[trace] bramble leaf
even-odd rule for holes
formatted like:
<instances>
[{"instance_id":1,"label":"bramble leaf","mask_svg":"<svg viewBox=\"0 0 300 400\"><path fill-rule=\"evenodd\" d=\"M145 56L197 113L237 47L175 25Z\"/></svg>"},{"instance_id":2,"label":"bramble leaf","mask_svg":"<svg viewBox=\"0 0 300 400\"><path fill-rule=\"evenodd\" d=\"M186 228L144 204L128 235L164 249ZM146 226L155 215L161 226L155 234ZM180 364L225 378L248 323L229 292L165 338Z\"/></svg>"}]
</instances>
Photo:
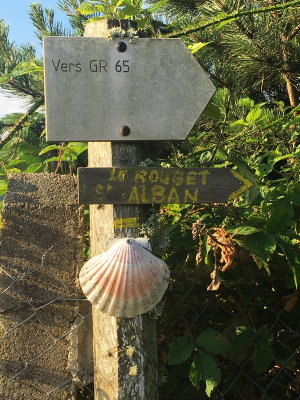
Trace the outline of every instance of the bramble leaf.
<instances>
[{"instance_id":1,"label":"bramble leaf","mask_svg":"<svg viewBox=\"0 0 300 400\"><path fill-rule=\"evenodd\" d=\"M248 250L255 256L256 256L259 261L263 263L267 263L271 256L274 252L276 248L276 240L272 235L263 233L264 232L258 232L241 238L235 239L240 245Z\"/></svg>"},{"instance_id":2,"label":"bramble leaf","mask_svg":"<svg viewBox=\"0 0 300 400\"><path fill-rule=\"evenodd\" d=\"M194 387L199 389L201 381L204 381L206 384L206 393L209 398L214 388L220 383L221 379L221 373L218 367L216 362L213 357L202 350L198 350L200 351L197 353L191 366L189 378Z\"/></svg>"},{"instance_id":3,"label":"bramble leaf","mask_svg":"<svg viewBox=\"0 0 300 400\"><path fill-rule=\"evenodd\" d=\"M278 200L273 204L273 208L269 219L266 225L266 232L271 234L280 233L284 233L284 231L288 226L292 225L292 220L294 216L294 210L292 204L286 199L283 198Z\"/></svg>"},{"instance_id":4,"label":"bramble leaf","mask_svg":"<svg viewBox=\"0 0 300 400\"><path fill-rule=\"evenodd\" d=\"M50 151L54 150L58 150L60 147L60 145L57 145L53 144L55 145L50 145L42 149L39 153L39 155L42 155Z\"/></svg>"},{"instance_id":5,"label":"bramble leaf","mask_svg":"<svg viewBox=\"0 0 300 400\"><path fill-rule=\"evenodd\" d=\"M238 353L242 352L248 348L252 345L254 341L256 336L254 331L252 329L245 326L240 326L236 328L236 334L232 341L232 344L233 352L237 354Z\"/></svg>"},{"instance_id":6,"label":"bramble leaf","mask_svg":"<svg viewBox=\"0 0 300 400\"><path fill-rule=\"evenodd\" d=\"M228 233L232 233L238 235L250 235L254 233L259 232L259 229L251 226L237 226L235 227L231 227L226 229Z\"/></svg>"},{"instance_id":7,"label":"bramble leaf","mask_svg":"<svg viewBox=\"0 0 300 400\"><path fill-rule=\"evenodd\" d=\"M288 237L286 236L281 235L278 240L280 246L288 262L288 264L293 274L294 281L296 289L299 287L300 283L300 265L297 258L297 254L292 243Z\"/></svg>"},{"instance_id":8,"label":"bramble leaf","mask_svg":"<svg viewBox=\"0 0 300 400\"><path fill-rule=\"evenodd\" d=\"M169 365L173 365L180 364L184 362L190 357L192 352L194 348L194 342L189 339L190 338L184 337L176 337L171 344L168 356L168 359Z\"/></svg>"},{"instance_id":9,"label":"bramble leaf","mask_svg":"<svg viewBox=\"0 0 300 400\"><path fill-rule=\"evenodd\" d=\"M224 335L217 331L212 329L208 328L199 335L196 340L197 345L212 353L217 355L226 353L230 351L231 349L231 345Z\"/></svg>"},{"instance_id":10,"label":"bramble leaf","mask_svg":"<svg viewBox=\"0 0 300 400\"><path fill-rule=\"evenodd\" d=\"M256 349L253 354L252 359L253 364L256 370L261 373L262 372L266 371L269 366L271 363L273 356L273 352L270 343L263 341L259 341L257 344Z\"/></svg>"}]
</instances>

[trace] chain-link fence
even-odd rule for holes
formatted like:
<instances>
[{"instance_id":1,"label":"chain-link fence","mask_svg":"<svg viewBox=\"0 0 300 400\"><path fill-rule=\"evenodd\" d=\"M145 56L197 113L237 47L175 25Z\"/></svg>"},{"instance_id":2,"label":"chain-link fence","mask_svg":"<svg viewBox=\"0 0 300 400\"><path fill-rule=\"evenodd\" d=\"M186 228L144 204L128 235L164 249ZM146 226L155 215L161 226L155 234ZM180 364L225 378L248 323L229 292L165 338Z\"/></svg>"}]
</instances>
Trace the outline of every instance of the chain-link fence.
<instances>
[{"instance_id":1,"label":"chain-link fence","mask_svg":"<svg viewBox=\"0 0 300 400\"><path fill-rule=\"evenodd\" d=\"M57 276L45 269L47 256L56 248L52 247L44 253L39 268L30 270L22 274L14 275L1 266L0 321L1 340L0 338L1 356L0 391L2 399L20 399L25 398L44 399L92 399L93 364L91 350L92 337L91 308L86 300L79 297L73 297L75 288L70 288ZM51 283L48 287L48 300L36 302L33 298L31 302L28 297L34 298L33 285L39 286L46 278ZM7 309L2 307L7 303L15 304ZM19 302L18 301L22 295L28 299Z\"/></svg>"},{"instance_id":2,"label":"chain-link fence","mask_svg":"<svg viewBox=\"0 0 300 400\"><path fill-rule=\"evenodd\" d=\"M261 400L286 399L300 400L300 366L299 362L300 356L300 337L299 330L295 331L295 326L299 324L297 320L290 322L290 316L283 308L280 310L269 308L261 311L266 323L268 321L266 332L272 343L267 347L258 345L255 350L261 353L261 358L270 358L272 361L264 373L259 374L253 372L253 352L242 362L236 366L236 371L235 375L228 383L224 383L222 390L216 389L215 399L228 399L237 398L243 400L257 399ZM272 350L272 354L263 354ZM221 308L226 312L228 310ZM233 392L237 397L234 397Z\"/></svg>"}]
</instances>

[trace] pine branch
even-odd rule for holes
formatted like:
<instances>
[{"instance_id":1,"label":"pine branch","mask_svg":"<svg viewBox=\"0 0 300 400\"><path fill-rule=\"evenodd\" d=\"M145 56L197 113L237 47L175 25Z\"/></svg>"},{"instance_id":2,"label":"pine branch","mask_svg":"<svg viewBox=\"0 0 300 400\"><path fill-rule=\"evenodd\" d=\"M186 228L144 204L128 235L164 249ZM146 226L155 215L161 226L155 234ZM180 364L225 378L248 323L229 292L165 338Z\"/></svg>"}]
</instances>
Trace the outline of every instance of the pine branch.
<instances>
[{"instance_id":1,"label":"pine branch","mask_svg":"<svg viewBox=\"0 0 300 400\"><path fill-rule=\"evenodd\" d=\"M39 99L32 105L32 106L17 122L14 126L3 135L4 136L0 141L0 148L1 148L24 126L24 124L29 118L44 102L44 98L43 97Z\"/></svg>"},{"instance_id":2,"label":"pine branch","mask_svg":"<svg viewBox=\"0 0 300 400\"><path fill-rule=\"evenodd\" d=\"M42 98L43 96L42 94L28 87L26 87L23 85L14 80L10 81L9 80L6 84L10 85L13 89L15 89L20 93L27 95L29 95L35 98Z\"/></svg>"},{"instance_id":3,"label":"pine branch","mask_svg":"<svg viewBox=\"0 0 300 400\"><path fill-rule=\"evenodd\" d=\"M223 22L229 21L229 20L251 15L255 15L280 10L286 9L293 6L300 5L300 0L295 0L283 4L279 4L275 6L263 7L256 9L244 11L236 12L229 14L225 17L216 19L216 20L196 26L187 28L183 30L166 35L163 37L170 38L175 38L195 33L199 31L204 30L215 25L217 25Z\"/></svg>"},{"instance_id":4,"label":"pine branch","mask_svg":"<svg viewBox=\"0 0 300 400\"><path fill-rule=\"evenodd\" d=\"M287 41L289 41L293 39L298 33L300 30L300 24L297 25L297 26L292 29L292 30L286 38Z\"/></svg>"}]
</instances>

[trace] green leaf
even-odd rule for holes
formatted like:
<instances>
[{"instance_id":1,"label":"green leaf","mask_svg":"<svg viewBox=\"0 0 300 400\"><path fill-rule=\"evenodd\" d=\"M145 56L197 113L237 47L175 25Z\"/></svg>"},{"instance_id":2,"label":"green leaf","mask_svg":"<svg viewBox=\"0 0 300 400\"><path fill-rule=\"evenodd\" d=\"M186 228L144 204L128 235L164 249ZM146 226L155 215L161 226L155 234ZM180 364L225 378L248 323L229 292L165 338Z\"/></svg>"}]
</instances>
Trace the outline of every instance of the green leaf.
<instances>
[{"instance_id":1,"label":"green leaf","mask_svg":"<svg viewBox=\"0 0 300 400\"><path fill-rule=\"evenodd\" d=\"M243 119L239 119L230 124L230 126L234 126L232 127L240 125L243 126L248 126L249 124Z\"/></svg>"},{"instance_id":2,"label":"green leaf","mask_svg":"<svg viewBox=\"0 0 300 400\"><path fill-rule=\"evenodd\" d=\"M285 128L287 128L292 125L296 125L300 124L300 116L297 116L297 117L289 121L288 122L285 126Z\"/></svg>"},{"instance_id":3,"label":"green leaf","mask_svg":"<svg viewBox=\"0 0 300 400\"><path fill-rule=\"evenodd\" d=\"M168 0L160 0L162 1L158 1L153 7L149 8L146 10L147 12L152 14L153 13L154 13L164 6L166 4L170 1Z\"/></svg>"},{"instance_id":4,"label":"green leaf","mask_svg":"<svg viewBox=\"0 0 300 400\"><path fill-rule=\"evenodd\" d=\"M88 147L87 145L83 146L66 146L65 151L70 151L70 154L72 154L76 156L77 157L82 153L85 151L87 151Z\"/></svg>"},{"instance_id":5,"label":"green leaf","mask_svg":"<svg viewBox=\"0 0 300 400\"><path fill-rule=\"evenodd\" d=\"M11 174L15 173L19 173L22 171L20 169L16 168L10 168L6 170L6 172Z\"/></svg>"},{"instance_id":6,"label":"green leaf","mask_svg":"<svg viewBox=\"0 0 300 400\"><path fill-rule=\"evenodd\" d=\"M214 354L218 355L222 354L227 353L231 350L231 345L224 335L217 331L212 329L208 328L199 335L196 340L197 345Z\"/></svg>"},{"instance_id":7,"label":"green leaf","mask_svg":"<svg viewBox=\"0 0 300 400\"><path fill-rule=\"evenodd\" d=\"M69 142L66 147L81 147L85 149L89 148L88 147L87 143L85 142Z\"/></svg>"},{"instance_id":8,"label":"green leaf","mask_svg":"<svg viewBox=\"0 0 300 400\"><path fill-rule=\"evenodd\" d=\"M201 381L204 381L206 384L206 393L209 398L214 388L220 383L221 379L221 373L218 367L216 362L213 357L202 350L198 350L200 351L197 353L191 366L189 377L191 382L193 386L199 389Z\"/></svg>"},{"instance_id":9,"label":"green leaf","mask_svg":"<svg viewBox=\"0 0 300 400\"><path fill-rule=\"evenodd\" d=\"M238 105L241 106L248 107L246 108L252 109L255 105L255 104L254 100L251 99L247 97L245 98L243 98L238 101Z\"/></svg>"},{"instance_id":10,"label":"green leaf","mask_svg":"<svg viewBox=\"0 0 300 400\"><path fill-rule=\"evenodd\" d=\"M259 119L262 113L262 109L258 108L254 108L247 114L246 118L246 122L251 123L253 123Z\"/></svg>"},{"instance_id":11,"label":"green leaf","mask_svg":"<svg viewBox=\"0 0 300 400\"><path fill-rule=\"evenodd\" d=\"M99 16L91 18L87 21L86 21L85 25L86 24L102 20L107 19L107 18L104 14L103 16Z\"/></svg>"},{"instance_id":12,"label":"green leaf","mask_svg":"<svg viewBox=\"0 0 300 400\"><path fill-rule=\"evenodd\" d=\"M23 161L25 160L11 160L8 165L8 168L18 165L25 162Z\"/></svg>"},{"instance_id":13,"label":"green leaf","mask_svg":"<svg viewBox=\"0 0 300 400\"><path fill-rule=\"evenodd\" d=\"M0 77L0 84L7 82L10 78L11 80L11 75L9 74L5 74L7 75L4 75Z\"/></svg>"},{"instance_id":14,"label":"green leaf","mask_svg":"<svg viewBox=\"0 0 300 400\"><path fill-rule=\"evenodd\" d=\"M221 116L220 108L215 104L211 101L206 107L202 114L214 120L215 121L220 121L218 120L222 117Z\"/></svg>"},{"instance_id":15,"label":"green leaf","mask_svg":"<svg viewBox=\"0 0 300 400\"><path fill-rule=\"evenodd\" d=\"M27 154L22 154L20 155L21 159L20 161L22 161L22 162L27 164L27 165L35 163L40 163L41 161L42 160L38 157L33 155Z\"/></svg>"},{"instance_id":16,"label":"green leaf","mask_svg":"<svg viewBox=\"0 0 300 400\"><path fill-rule=\"evenodd\" d=\"M293 202L292 203L298 206L300 206L300 182L297 182L290 193L288 195L289 200Z\"/></svg>"},{"instance_id":17,"label":"green leaf","mask_svg":"<svg viewBox=\"0 0 300 400\"><path fill-rule=\"evenodd\" d=\"M221 22L215 26L215 29L218 30L227 25L235 21L238 18L232 18Z\"/></svg>"},{"instance_id":18,"label":"green leaf","mask_svg":"<svg viewBox=\"0 0 300 400\"><path fill-rule=\"evenodd\" d=\"M254 367L257 371L257 372L261 373L266 371L270 365L273 358L273 352L271 346L269 342L261 341L259 341L256 346L256 348L253 354L252 359L252 360Z\"/></svg>"},{"instance_id":19,"label":"green leaf","mask_svg":"<svg viewBox=\"0 0 300 400\"><path fill-rule=\"evenodd\" d=\"M292 205L290 201L284 198L282 198L273 203L272 210L270 217L266 225L266 232L272 234L280 233L284 233L285 229L293 224L294 210Z\"/></svg>"},{"instance_id":20,"label":"green leaf","mask_svg":"<svg viewBox=\"0 0 300 400\"><path fill-rule=\"evenodd\" d=\"M269 260L271 256L274 252L276 248L276 240L272 235L263 233L264 232L260 232L249 235L242 238L234 238L240 245L250 251L253 255L257 257L258 260L264 264Z\"/></svg>"},{"instance_id":21,"label":"green leaf","mask_svg":"<svg viewBox=\"0 0 300 400\"><path fill-rule=\"evenodd\" d=\"M194 342L189 339L190 338L184 337L176 337L171 344L168 356L168 359L169 365L173 365L180 364L184 362L188 359L189 359L194 348Z\"/></svg>"},{"instance_id":22,"label":"green leaf","mask_svg":"<svg viewBox=\"0 0 300 400\"><path fill-rule=\"evenodd\" d=\"M34 173L38 171L42 168L43 164L41 163L36 163L31 165L23 172L28 173Z\"/></svg>"},{"instance_id":23,"label":"green leaf","mask_svg":"<svg viewBox=\"0 0 300 400\"><path fill-rule=\"evenodd\" d=\"M292 272L296 289L300 286L300 265L298 261L297 256L298 249L296 250L293 245L289 238L286 236L280 235L278 242L288 262L288 264Z\"/></svg>"},{"instance_id":24,"label":"green leaf","mask_svg":"<svg viewBox=\"0 0 300 400\"><path fill-rule=\"evenodd\" d=\"M115 6L114 7L114 11L118 11L116 10L122 5L123 1L124 0L118 0Z\"/></svg>"},{"instance_id":25,"label":"green leaf","mask_svg":"<svg viewBox=\"0 0 300 400\"><path fill-rule=\"evenodd\" d=\"M103 6L99 4L93 4L85 3L80 7L75 10L77 11L83 15L88 15L93 14L99 12L104 12L105 10Z\"/></svg>"},{"instance_id":26,"label":"green leaf","mask_svg":"<svg viewBox=\"0 0 300 400\"><path fill-rule=\"evenodd\" d=\"M127 6L122 9L122 13L124 16L124 18L133 16L139 14L140 10L140 9L135 7L131 5L129 5Z\"/></svg>"},{"instance_id":27,"label":"green leaf","mask_svg":"<svg viewBox=\"0 0 300 400\"><path fill-rule=\"evenodd\" d=\"M14 147L17 147L19 152L22 153L27 154L38 153L38 148L35 146L29 143L24 142L20 144L18 143L15 144Z\"/></svg>"},{"instance_id":28,"label":"green leaf","mask_svg":"<svg viewBox=\"0 0 300 400\"><path fill-rule=\"evenodd\" d=\"M254 233L259 232L259 229L251 226L234 226L236 227L231 227L226 229L228 233L232 233L238 235L249 235Z\"/></svg>"},{"instance_id":29,"label":"green leaf","mask_svg":"<svg viewBox=\"0 0 300 400\"><path fill-rule=\"evenodd\" d=\"M35 63L35 62L31 60L29 61L21 62L15 67L10 75L13 77L16 77L32 73L36 72L43 73L43 67Z\"/></svg>"},{"instance_id":30,"label":"green leaf","mask_svg":"<svg viewBox=\"0 0 300 400\"><path fill-rule=\"evenodd\" d=\"M0 195L2 195L6 193L7 191L7 187L8 185L7 180L0 180Z\"/></svg>"},{"instance_id":31,"label":"green leaf","mask_svg":"<svg viewBox=\"0 0 300 400\"><path fill-rule=\"evenodd\" d=\"M44 161L44 163L54 162L59 160L59 158L57 155L56 157L52 157Z\"/></svg>"},{"instance_id":32,"label":"green leaf","mask_svg":"<svg viewBox=\"0 0 300 400\"><path fill-rule=\"evenodd\" d=\"M50 145L42 149L39 153L39 155L42 155L48 152L53 150L57 150L60 149L60 145L58 145L52 144L54 145Z\"/></svg>"},{"instance_id":33,"label":"green leaf","mask_svg":"<svg viewBox=\"0 0 300 400\"><path fill-rule=\"evenodd\" d=\"M212 42L200 42L193 44L188 46L188 47L192 54L194 54L207 45L211 43Z\"/></svg>"},{"instance_id":34,"label":"green leaf","mask_svg":"<svg viewBox=\"0 0 300 400\"><path fill-rule=\"evenodd\" d=\"M245 326L240 326L236 328L236 334L233 339L232 342L232 347L235 354L242 352L248 348L252 345L255 339L256 335L254 331L252 329Z\"/></svg>"}]
</instances>

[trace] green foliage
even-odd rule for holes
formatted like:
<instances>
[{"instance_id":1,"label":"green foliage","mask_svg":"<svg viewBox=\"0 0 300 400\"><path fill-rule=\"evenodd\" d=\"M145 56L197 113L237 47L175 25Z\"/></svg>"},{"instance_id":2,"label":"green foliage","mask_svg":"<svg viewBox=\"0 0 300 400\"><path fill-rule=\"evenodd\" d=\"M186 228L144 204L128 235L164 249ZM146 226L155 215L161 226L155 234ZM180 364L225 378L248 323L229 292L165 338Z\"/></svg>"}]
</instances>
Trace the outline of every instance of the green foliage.
<instances>
[{"instance_id":1,"label":"green foliage","mask_svg":"<svg viewBox=\"0 0 300 400\"><path fill-rule=\"evenodd\" d=\"M201 347L207 351L212 353L216 355L227 353L231 350L231 346L229 342L224 335L210 328L208 328L199 335L196 340L197 345Z\"/></svg>"},{"instance_id":2,"label":"green foliage","mask_svg":"<svg viewBox=\"0 0 300 400\"><path fill-rule=\"evenodd\" d=\"M272 235L266 234L262 232L258 232L244 237L236 240L238 244L250 251L253 255L254 254L261 263L267 263L270 258L274 252L276 248L276 239Z\"/></svg>"},{"instance_id":3,"label":"green foliage","mask_svg":"<svg viewBox=\"0 0 300 400\"><path fill-rule=\"evenodd\" d=\"M200 388L200 384L203 380L206 384L206 388L205 391L209 398L213 390L220 382L221 378L221 374L216 362L212 356L200 349L194 358L192 363L189 377L193 385L198 389Z\"/></svg>"},{"instance_id":4,"label":"green foliage","mask_svg":"<svg viewBox=\"0 0 300 400\"><path fill-rule=\"evenodd\" d=\"M185 337L176 337L172 343L169 350L168 359L170 365L173 365L180 364L190 358L190 357L195 345L192 341Z\"/></svg>"},{"instance_id":5,"label":"green foliage","mask_svg":"<svg viewBox=\"0 0 300 400\"><path fill-rule=\"evenodd\" d=\"M239 357L241 353L242 353L246 350L252 345L254 341L256 336L254 331L250 328L245 326L237 326L236 329L235 334L232 339L232 348L233 354L232 352L233 357Z\"/></svg>"},{"instance_id":6,"label":"green foliage","mask_svg":"<svg viewBox=\"0 0 300 400\"><path fill-rule=\"evenodd\" d=\"M148 23L153 30L155 24L152 18L152 14L155 13L170 0L160 0L152 7L144 8L142 0L93 0L93 3L89 2L83 3L76 11L80 14L85 16L92 17L87 19L87 23L93 22L104 19L128 19L137 21L138 27L140 29L144 29Z\"/></svg>"},{"instance_id":7,"label":"green foliage","mask_svg":"<svg viewBox=\"0 0 300 400\"><path fill-rule=\"evenodd\" d=\"M273 354L272 349L269 343L266 343L262 341L261 341L257 343L257 344L252 357L253 364L256 371L260 373L265 372L270 365L273 357Z\"/></svg>"},{"instance_id":8,"label":"green foliage","mask_svg":"<svg viewBox=\"0 0 300 400\"><path fill-rule=\"evenodd\" d=\"M299 125L289 123L295 120L297 109L286 108L283 102L258 102L248 97L236 98L225 89L219 89L193 131L188 143L174 146L172 156L161 162L170 166L208 166L233 168L253 182L255 186L231 204L223 205L165 206L158 218L158 222L163 221L169 245L165 253L166 260L172 269L171 288L161 330L164 337L170 337L177 345L176 352L181 353L180 345L184 332L194 339L194 350L181 359L186 371L180 383L187 386L187 377L199 395L205 390L207 395L212 397L223 391L233 400L247 398L246 387L259 379L264 386L272 378L280 359L280 368L295 370L295 336L290 335L290 329L298 330L295 323L299 305L297 301L281 300L292 296L299 284L300 275L299 240L300 193L299 174ZM214 233L214 227L223 227L228 232L235 247L231 266L225 271L221 271L219 250L214 252L208 240ZM267 392L276 400L290 396L287 380L281 379L281 389L276 384ZM211 275L216 266L220 287L215 291L207 291L214 279ZM195 222L200 229L199 243L194 240L191 231ZM169 396L165 384L161 389L161 397L167 400L174 398L174 392ZM258 399L264 394L256 387L251 387ZM167 366L171 385L174 370ZM189 399L183 391L177 399ZM278 317L282 323L275 324ZM213 287L218 286L215 279Z\"/></svg>"},{"instance_id":9,"label":"green foliage","mask_svg":"<svg viewBox=\"0 0 300 400\"><path fill-rule=\"evenodd\" d=\"M288 227L293 225L294 211L293 206L290 201L286 198L281 198L283 199L276 200L272 205L271 213L266 225L266 232L272 234L283 232Z\"/></svg>"},{"instance_id":10,"label":"green foliage","mask_svg":"<svg viewBox=\"0 0 300 400\"><path fill-rule=\"evenodd\" d=\"M5 83L14 78L19 76L31 74L38 74L38 78L42 80L43 74L43 66L38 64L42 63L37 60L32 60L28 61L25 61L18 64L12 71L13 72L3 75L0 79L0 84L1 84Z\"/></svg>"},{"instance_id":11,"label":"green foliage","mask_svg":"<svg viewBox=\"0 0 300 400\"><path fill-rule=\"evenodd\" d=\"M87 144L80 142L70 142L65 146L58 144L47 146L44 139L44 131L45 127L44 114L37 113L32 114L27 124L11 139L0 148L0 178L1 182L0 191L0 195L5 194L7 187L7 180L11 174L22 172L28 173L45 172L55 172L56 170L62 173L74 173L79 162L85 164L86 160L84 155L87 151ZM2 131L5 136L7 126L14 126L15 122L19 115L12 115L2 119L3 123L2 127Z\"/></svg>"}]
</instances>

